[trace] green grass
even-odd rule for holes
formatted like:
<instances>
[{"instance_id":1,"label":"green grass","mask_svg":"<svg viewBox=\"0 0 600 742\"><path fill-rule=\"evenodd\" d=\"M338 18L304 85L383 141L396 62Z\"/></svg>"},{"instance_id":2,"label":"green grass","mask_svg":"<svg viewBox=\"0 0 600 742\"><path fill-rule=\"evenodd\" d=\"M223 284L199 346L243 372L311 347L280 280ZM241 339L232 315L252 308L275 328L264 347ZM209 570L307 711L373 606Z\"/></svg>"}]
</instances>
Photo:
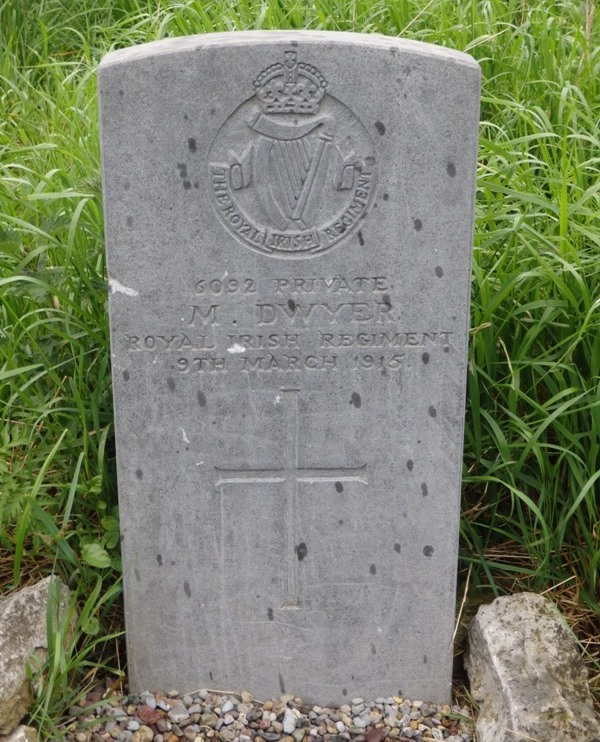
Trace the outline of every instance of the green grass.
<instances>
[{"instance_id":1,"label":"green grass","mask_svg":"<svg viewBox=\"0 0 600 742\"><path fill-rule=\"evenodd\" d=\"M525 587L540 592L564 583L554 594L568 605L597 677L600 655L600 301L600 35L593 3L545 0L430 1L382 0L181 0L0 0L0 367L0 560L3 590L54 571L73 589L82 617L65 654L55 646L42 674L34 718L50 731L93 680L96 664L118 670L112 636L119 631L120 573L95 81L96 65L106 51L171 36L238 29L301 28L386 33L448 46L474 54L484 71L473 278L472 323L465 446L461 565L470 569L472 589L500 593Z\"/></svg>"}]
</instances>

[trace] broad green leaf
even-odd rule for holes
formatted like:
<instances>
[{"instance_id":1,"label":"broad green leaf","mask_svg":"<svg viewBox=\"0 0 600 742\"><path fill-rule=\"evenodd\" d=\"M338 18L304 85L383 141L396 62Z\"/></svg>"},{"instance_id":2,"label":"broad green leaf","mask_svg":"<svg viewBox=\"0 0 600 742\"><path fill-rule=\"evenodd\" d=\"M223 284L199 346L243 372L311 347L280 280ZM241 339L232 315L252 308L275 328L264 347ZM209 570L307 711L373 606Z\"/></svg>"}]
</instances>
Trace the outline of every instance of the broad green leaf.
<instances>
[{"instance_id":1,"label":"broad green leaf","mask_svg":"<svg viewBox=\"0 0 600 742\"><path fill-rule=\"evenodd\" d=\"M82 549L82 556L85 562L91 566L99 568L105 568L110 566L110 558L104 547L96 543L86 544Z\"/></svg>"}]
</instances>

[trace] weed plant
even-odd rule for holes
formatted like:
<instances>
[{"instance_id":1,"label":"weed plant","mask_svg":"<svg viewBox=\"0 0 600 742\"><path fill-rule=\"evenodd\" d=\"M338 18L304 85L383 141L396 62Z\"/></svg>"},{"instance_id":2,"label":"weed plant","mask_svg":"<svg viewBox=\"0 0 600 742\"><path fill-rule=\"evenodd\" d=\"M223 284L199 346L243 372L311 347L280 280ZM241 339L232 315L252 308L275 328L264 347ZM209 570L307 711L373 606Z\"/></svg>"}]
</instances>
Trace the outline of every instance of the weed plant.
<instances>
[{"instance_id":1,"label":"weed plant","mask_svg":"<svg viewBox=\"0 0 600 742\"><path fill-rule=\"evenodd\" d=\"M49 662L35 675L38 691L35 716L48 735L104 669L122 673L114 636L120 632L120 568L96 99L95 70L104 52L169 36L241 29L298 28L383 33L447 46L471 53L483 67L483 83L465 447L461 563L470 576L469 600L524 588L553 595L570 617L590 661L595 688L600 688L600 218L600 45L594 1L548 0L183 0L0 0L0 588L6 592L54 571L71 587L80 614L75 635L62 650L65 628L53 623Z\"/></svg>"}]
</instances>

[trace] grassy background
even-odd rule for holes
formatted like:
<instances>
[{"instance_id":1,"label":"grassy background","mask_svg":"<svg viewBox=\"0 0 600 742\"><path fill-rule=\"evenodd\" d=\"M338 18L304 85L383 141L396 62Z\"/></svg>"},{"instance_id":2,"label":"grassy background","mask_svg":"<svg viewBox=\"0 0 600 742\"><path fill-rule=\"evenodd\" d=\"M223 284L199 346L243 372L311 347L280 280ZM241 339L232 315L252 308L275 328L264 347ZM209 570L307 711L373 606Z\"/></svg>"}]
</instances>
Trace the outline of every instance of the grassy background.
<instances>
[{"instance_id":1,"label":"grassy background","mask_svg":"<svg viewBox=\"0 0 600 742\"><path fill-rule=\"evenodd\" d=\"M600 343L600 32L593 2L541 0L237 0L0 0L0 587L5 592L55 571L71 588L81 616L67 652L58 651L65 627L54 627L49 663L37 677L39 690L35 716L49 730L107 666L118 675L123 668L115 635L120 632L120 568L95 81L95 67L106 51L171 36L240 29L297 28L376 32L440 44L471 53L483 66L483 82L464 475L461 564L468 605L513 590L547 591L567 614L587 656L595 689L600 690Z\"/></svg>"}]
</instances>

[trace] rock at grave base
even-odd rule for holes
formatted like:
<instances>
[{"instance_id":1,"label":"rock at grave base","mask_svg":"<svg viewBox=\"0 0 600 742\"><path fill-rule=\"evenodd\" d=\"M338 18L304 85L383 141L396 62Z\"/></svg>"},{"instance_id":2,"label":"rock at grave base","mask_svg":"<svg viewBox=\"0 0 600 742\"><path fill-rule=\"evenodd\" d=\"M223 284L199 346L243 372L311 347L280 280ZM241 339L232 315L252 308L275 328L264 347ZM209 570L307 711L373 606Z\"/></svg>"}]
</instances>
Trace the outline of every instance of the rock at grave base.
<instances>
[{"instance_id":1,"label":"rock at grave base","mask_svg":"<svg viewBox=\"0 0 600 742\"><path fill-rule=\"evenodd\" d=\"M32 700L32 692L26 672L28 662L32 667L47 659L47 649L46 618L49 586L54 578L48 577L33 585L0 599L0 735L9 735L26 713ZM61 582L61 615L68 603L68 590ZM26 740L22 735L19 740Z\"/></svg>"},{"instance_id":2,"label":"rock at grave base","mask_svg":"<svg viewBox=\"0 0 600 742\"><path fill-rule=\"evenodd\" d=\"M514 742L519 739L543 742L600 742L600 722L595 716L587 679L587 672L573 639L561 615L551 602L536 593L522 593L497 599L491 604L480 608L469 629L469 649L465 661L471 684L471 693L480 706L480 714L476 725L479 742Z\"/></svg>"},{"instance_id":3,"label":"rock at grave base","mask_svg":"<svg viewBox=\"0 0 600 742\"><path fill-rule=\"evenodd\" d=\"M38 734L36 729L30 726L20 725L7 736L0 736L0 742L38 742Z\"/></svg>"}]
</instances>

